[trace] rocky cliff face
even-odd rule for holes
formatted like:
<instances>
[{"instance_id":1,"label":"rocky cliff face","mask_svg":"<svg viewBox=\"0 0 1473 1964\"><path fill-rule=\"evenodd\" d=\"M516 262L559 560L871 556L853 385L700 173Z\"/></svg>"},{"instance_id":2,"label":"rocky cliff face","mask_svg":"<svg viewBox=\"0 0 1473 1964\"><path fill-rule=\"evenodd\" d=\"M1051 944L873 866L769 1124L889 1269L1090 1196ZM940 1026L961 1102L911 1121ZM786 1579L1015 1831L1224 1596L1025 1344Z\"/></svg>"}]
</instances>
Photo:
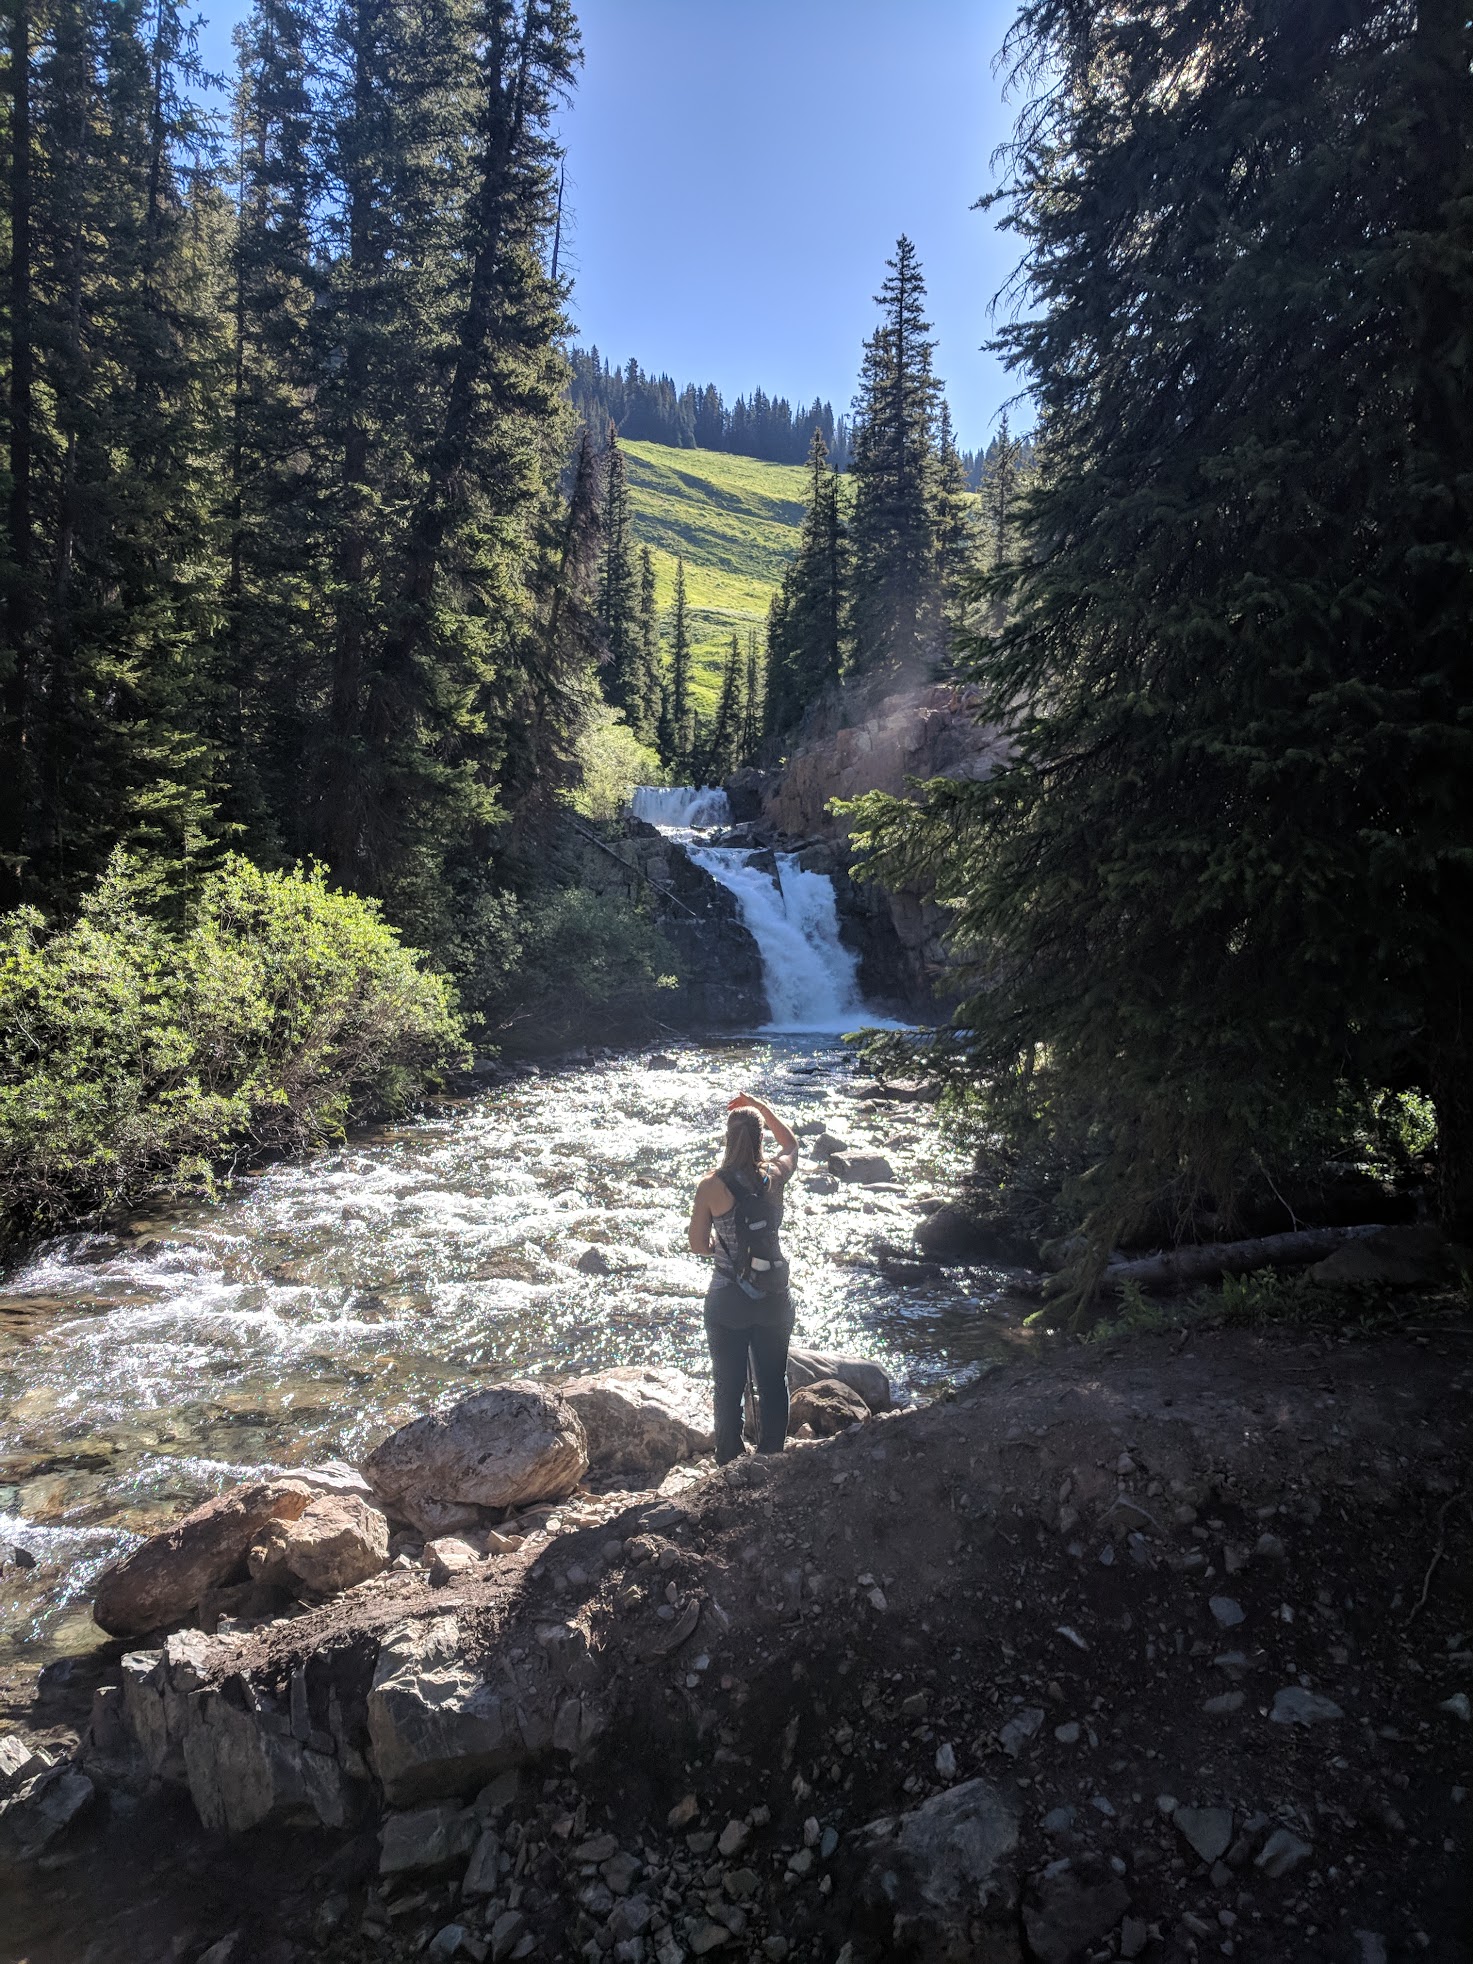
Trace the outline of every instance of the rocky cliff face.
<instances>
[{"instance_id":1,"label":"rocky cliff face","mask_svg":"<svg viewBox=\"0 0 1473 1964\"><path fill-rule=\"evenodd\" d=\"M629 817L597 826L570 821L562 851L568 876L596 892L620 895L632 904L651 901L656 921L676 952L685 978L682 988L669 999L670 1022L690 1028L752 1027L768 1016L759 950L740 919L734 897L647 823Z\"/></svg>"},{"instance_id":2,"label":"rocky cliff face","mask_svg":"<svg viewBox=\"0 0 1473 1964\"><path fill-rule=\"evenodd\" d=\"M1002 758L1005 744L996 726L978 723L976 691L953 685L928 683L884 696L850 691L821 703L781 772L742 774L729 790L735 818L759 816L766 827L802 844L801 864L833 877L845 939L862 955L861 984L868 998L928 1006L946 995L949 962L941 937L950 917L921 894L854 882L847 874L853 859L846 820L829 812L830 803L878 790L904 796L910 782L938 777L983 778Z\"/></svg>"}]
</instances>

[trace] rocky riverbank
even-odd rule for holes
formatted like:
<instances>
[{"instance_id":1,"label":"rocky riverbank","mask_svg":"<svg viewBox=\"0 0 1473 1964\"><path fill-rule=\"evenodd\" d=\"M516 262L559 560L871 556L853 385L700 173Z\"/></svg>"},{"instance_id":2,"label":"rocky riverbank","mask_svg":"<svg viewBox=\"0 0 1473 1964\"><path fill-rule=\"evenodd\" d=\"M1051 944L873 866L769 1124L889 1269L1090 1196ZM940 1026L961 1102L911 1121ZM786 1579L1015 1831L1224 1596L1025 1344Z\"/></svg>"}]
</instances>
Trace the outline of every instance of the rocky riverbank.
<instances>
[{"instance_id":1,"label":"rocky riverbank","mask_svg":"<svg viewBox=\"0 0 1473 1964\"><path fill-rule=\"evenodd\" d=\"M1470 1533L1464 1479L1473 1328L1439 1320L1428 1337L1349 1342L1225 1332L1031 1356L929 1410L893 1413L725 1473L685 1467L660 1494L583 1496L548 1515L536 1540L444 1575L391 1570L314 1611L222 1636L180 1635L103 1685L75 1766L50 1776L99 1790L36 1864L12 1872L9 1957L203 1960L611 1956L617 1964L666 1964L707 1954L756 1959L1231 1957L1356 1960L1467 1956ZM181 1795L215 1781L221 1831L244 1793L256 1823L222 1846L181 1825ZM31 1736L65 1744L65 1702L89 1687L54 1683L32 1716Z\"/></svg>"}]
</instances>

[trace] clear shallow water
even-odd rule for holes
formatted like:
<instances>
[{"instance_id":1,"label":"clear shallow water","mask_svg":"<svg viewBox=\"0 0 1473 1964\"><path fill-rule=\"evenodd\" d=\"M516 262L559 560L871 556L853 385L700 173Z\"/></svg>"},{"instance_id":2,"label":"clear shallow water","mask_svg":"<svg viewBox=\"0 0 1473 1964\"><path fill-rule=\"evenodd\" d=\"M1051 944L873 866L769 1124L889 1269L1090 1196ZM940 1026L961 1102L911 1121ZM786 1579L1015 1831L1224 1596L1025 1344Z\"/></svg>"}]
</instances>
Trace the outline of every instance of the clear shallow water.
<instances>
[{"instance_id":1,"label":"clear shallow water","mask_svg":"<svg viewBox=\"0 0 1473 1964\"><path fill-rule=\"evenodd\" d=\"M778 1038L679 1049L677 1070L654 1069L641 1057L550 1071L443 1109L418 1124L363 1135L339 1152L258 1172L216 1204L135 1219L124 1233L67 1235L37 1249L0 1284L0 1541L18 1541L39 1559L36 1571L0 1578L0 1649L37 1658L97 1642L87 1611L91 1579L106 1560L192 1503L257 1472L338 1456L355 1459L394 1426L487 1380L517 1373L558 1377L621 1363L660 1363L706 1372L700 1310L709 1268L684 1250L690 1189L713 1164L727 1097L744 1087L766 1097L795 1125L821 1119L847 1144L886 1151L907 1191L813 1193L806 1160L792 1191L785 1238L794 1264L800 1343L876 1356L912 1391L970 1372L1007 1345L1000 1322L985 1312L1006 1286L1002 1274L956 1272L919 1290L887 1282L869 1259L876 1240L909 1243L916 1195L939 1189L953 1170L927 1107L863 1104L849 1054L823 1041ZM611 1278L583 1276L576 1261L595 1242L620 1268Z\"/></svg>"}]
</instances>

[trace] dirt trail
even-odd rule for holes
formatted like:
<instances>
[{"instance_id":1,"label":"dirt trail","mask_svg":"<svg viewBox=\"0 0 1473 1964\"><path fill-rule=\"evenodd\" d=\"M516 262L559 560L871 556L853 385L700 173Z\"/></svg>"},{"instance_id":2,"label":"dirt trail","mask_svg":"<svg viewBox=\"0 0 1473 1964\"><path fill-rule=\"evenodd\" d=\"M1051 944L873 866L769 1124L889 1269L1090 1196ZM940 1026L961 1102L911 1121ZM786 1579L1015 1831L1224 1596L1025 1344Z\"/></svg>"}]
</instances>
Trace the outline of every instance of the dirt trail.
<instances>
[{"instance_id":1,"label":"dirt trail","mask_svg":"<svg viewBox=\"0 0 1473 1964\"><path fill-rule=\"evenodd\" d=\"M980 1778L1017 1813L1016 1898L1003 1923L958 1925L956 1957L1325 1959L1327 1964L1469 1959L1473 1730L1457 1700L1473 1689L1473 1555L1467 1449L1473 1326L1410 1338L1345 1341L1225 1332L1046 1352L994 1373L953 1400L697 1481L651 1533L633 1510L446 1592L405 1580L274 1629L234 1662L269 1678L307 1648L366 1636L454 1598L468 1650L490 1657L556 1618L581 1632L602 1674L606 1729L580 1761L555 1756L478 1803L499 1839L505 1873L489 1896L462 1899L458 1872L380 1885L375 1819L351 1839L277 1829L212 1847L173 1800L118 1811L12 1886L0 1957L44 1964L196 1960L235 1930L229 1964L440 1955L462 1929L460 1954L665 1964L696 1955L761 1960L942 1956L935 1933L895 1921L859 1828ZM690 1639L659 1653L696 1605Z\"/></svg>"}]
</instances>

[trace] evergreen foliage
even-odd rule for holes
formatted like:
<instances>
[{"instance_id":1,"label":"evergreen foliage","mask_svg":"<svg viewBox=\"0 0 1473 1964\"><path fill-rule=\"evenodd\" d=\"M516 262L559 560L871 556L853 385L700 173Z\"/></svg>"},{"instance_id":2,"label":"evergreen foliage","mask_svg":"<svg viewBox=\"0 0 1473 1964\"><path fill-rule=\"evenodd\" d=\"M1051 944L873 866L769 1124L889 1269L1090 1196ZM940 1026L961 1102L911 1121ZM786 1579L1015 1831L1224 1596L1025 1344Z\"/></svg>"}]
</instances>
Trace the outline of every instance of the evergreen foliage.
<instances>
[{"instance_id":1,"label":"evergreen foliage","mask_svg":"<svg viewBox=\"0 0 1473 1964\"><path fill-rule=\"evenodd\" d=\"M484 877L499 827L570 784L592 688L588 635L566 575L584 549L557 490L570 432L560 292L546 270L559 158L549 128L578 56L567 0L257 1L241 30L229 146L216 149L191 102L199 80L191 31L175 0L27 0L11 17L3 223L12 246L4 303L6 491L0 700L0 902L72 906L121 840L176 902L231 841L265 864L316 855L342 884L377 897L422 946L451 947L467 881Z\"/></svg>"},{"instance_id":2,"label":"evergreen foliage","mask_svg":"<svg viewBox=\"0 0 1473 1964\"><path fill-rule=\"evenodd\" d=\"M820 431L830 452L847 446L847 431L841 418L837 425L831 404L816 398L807 408L755 389L750 398L739 397L729 410L714 385L678 387L668 375L652 376L631 359L623 368L613 367L594 348L588 351L572 349L570 394L575 410L588 426L602 430L612 424L626 441L646 441L668 446L745 455L777 463L799 463L805 460L814 429Z\"/></svg>"},{"instance_id":3,"label":"evergreen foliage","mask_svg":"<svg viewBox=\"0 0 1473 1964\"><path fill-rule=\"evenodd\" d=\"M1044 1137L1083 1170L1073 1196L1098 1264L1115 1238L1162 1197L1188 1234L1197 1204L1228 1212L1250 1168L1275 1161L1378 1085L1427 1091L1436 1110L1441 1218L1462 1241L1473 1237L1473 939L1473 724L1473 361L1473 39L1465 9L1334 0L1248 0L1228 13L1204 0L1169 0L1144 12L1027 0L1014 50L1036 93L1020 124L1008 200L1035 305L1001 336L1040 404L1040 466L989 592L1012 603L1005 627L973 648L971 665L1015 749L987 784L936 783L922 809L876 799L865 810L877 873L901 883L925 877L951 906L973 986L946 1046L1015 1137Z\"/></svg>"},{"instance_id":4,"label":"evergreen foliage","mask_svg":"<svg viewBox=\"0 0 1473 1964\"><path fill-rule=\"evenodd\" d=\"M937 437L942 392L932 370L933 343L924 314L925 288L914 246L902 235L877 300L883 319L864 349L851 468L855 491L851 529L853 564L852 619L857 666L901 672L936 660L943 648L942 576L938 551Z\"/></svg>"},{"instance_id":5,"label":"evergreen foliage","mask_svg":"<svg viewBox=\"0 0 1473 1964\"><path fill-rule=\"evenodd\" d=\"M769 622L764 716L767 735L776 745L794 728L811 702L837 682L845 664L850 573L848 535L840 477L829 468L823 438L815 432L809 456L809 495L798 551L782 582L781 593Z\"/></svg>"},{"instance_id":6,"label":"evergreen foliage","mask_svg":"<svg viewBox=\"0 0 1473 1964\"><path fill-rule=\"evenodd\" d=\"M599 604L599 619L604 641L604 695L610 704L627 716L639 714L644 692L637 578L634 564L627 471L612 423L608 430Z\"/></svg>"}]
</instances>

